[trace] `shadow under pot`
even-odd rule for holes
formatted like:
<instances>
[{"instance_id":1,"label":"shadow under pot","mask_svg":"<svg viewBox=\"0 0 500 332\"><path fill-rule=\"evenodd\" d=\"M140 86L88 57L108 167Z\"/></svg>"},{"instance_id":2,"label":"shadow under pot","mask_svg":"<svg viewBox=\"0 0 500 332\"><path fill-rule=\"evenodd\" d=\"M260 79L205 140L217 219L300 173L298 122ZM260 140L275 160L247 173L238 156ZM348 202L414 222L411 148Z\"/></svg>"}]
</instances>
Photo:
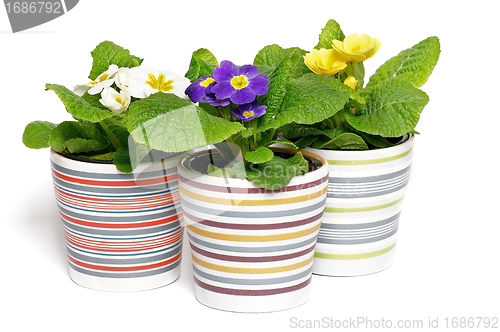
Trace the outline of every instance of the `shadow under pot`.
<instances>
[{"instance_id":1,"label":"shadow under pot","mask_svg":"<svg viewBox=\"0 0 500 332\"><path fill-rule=\"evenodd\" d=\"M93 162L87 159L77 159L57 153L52 150L50 156L55 194L65 234L70 277L76 283L87 288L105 291L139 291L161 287L173 282L179 277L184 225L180 208L176 165L185 154L172 154L161 160L141 163L132 174L120 173L112 162Z\"/></svg>"},{"instance_id":2,"label":"shadow under pot","mask_svg":"<svg viewBox=\"0 0 500 332\"><path fill-rule=\"evenodd\" d=\"M372 150L356 151L324 150L308 148L303 149L324 157L329 165L328 193L323 221L319 232L314 261L313 273L330 276L354 276L370 274L384 270L393 264L398 228L404 197L409 180L413 153L414 135L405 135L399 144L386 148Z\"/></svg>"},{"instance_id":3,"label":"shadow under pot","mask_svg":"<svg viewBox=\"0 0 500 332\"><path fill-rule=\"evenodd\" d=\"M272 191L256 187L252 181L206 175L207 159L217 160L220 156L215 150L197 152L181 160L178 166L181 200L192 255L196 298L201 303L212 308L237 312L266 312L283 310L299 306L308 300L311 285L313 254L326 200L328 169L325 159L303 151L304 156L318 164L318 169L293 178L287 187ZM274 149L290 157L298 151L286 149Z\"/></svg>"}]
</instances>

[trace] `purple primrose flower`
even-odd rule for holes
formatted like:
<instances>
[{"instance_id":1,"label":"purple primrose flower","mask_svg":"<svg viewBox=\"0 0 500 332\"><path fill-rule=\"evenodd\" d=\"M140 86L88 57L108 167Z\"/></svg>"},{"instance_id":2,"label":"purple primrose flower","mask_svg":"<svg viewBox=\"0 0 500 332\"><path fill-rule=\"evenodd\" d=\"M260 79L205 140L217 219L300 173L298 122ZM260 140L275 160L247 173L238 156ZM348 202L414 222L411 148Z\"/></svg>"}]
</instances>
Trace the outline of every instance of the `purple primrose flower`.
<instances>
[{"instance_id":1,"label":"purple primrose flower","mask_svg":"<svg viewBox=\"0 0 500 332\"><path fill-rule=\"evenodd\" d=\"M261 74L256 66L250 65L246 65L239 67L227 60L221 62L220 67L213 69L213 77L217 83L212 87L211 91L214 92L218 100L229 99L235 104L240 105L253 102L257 96L266 94L268 91L269 80L267 75Z\"/></svg>"},{"instance_id":2,"label":"purple primrose flower","mask_svg":"<svg viewBox=\"0 0 500 332\"><path fill-rule=\"evenodd\" d=\"M212 106L220 106L225 107L223 106L227 106L232 102L228 99L217 99L215 93L213 93L211 89L212 89L215 84L215 82L210 84L209 85L205 90L206 94L205 97L201 100L199 101L203 103L208 103Z\"/></svg>"},{"instance_id":3,"label":"purple primrose flower","mask_svg":"<svg viewBox=\"0 0 500 332\"><path fill-rule=\"evenodd\" d=\"M267 106L259 106L258 100L256 98L253 102L241 105L240 105L232 110L232 113L236 116L244 121L248 121L261 116L265 114Z\"/></svg>"},{"instance_id":4,"label":"purple primrose flower","mask_svg":"<svg viewBox=\"0 0 500 332\"><path fill-rule=\"evenodd\" d=\"M215 82L215 81L212 76L206 76L201 78L189 85L185 92L186 95L188 95L192 102L195 103L203 99L206 95L207 94L206 89L211 83Z\"/></svg>"}]
</instances>

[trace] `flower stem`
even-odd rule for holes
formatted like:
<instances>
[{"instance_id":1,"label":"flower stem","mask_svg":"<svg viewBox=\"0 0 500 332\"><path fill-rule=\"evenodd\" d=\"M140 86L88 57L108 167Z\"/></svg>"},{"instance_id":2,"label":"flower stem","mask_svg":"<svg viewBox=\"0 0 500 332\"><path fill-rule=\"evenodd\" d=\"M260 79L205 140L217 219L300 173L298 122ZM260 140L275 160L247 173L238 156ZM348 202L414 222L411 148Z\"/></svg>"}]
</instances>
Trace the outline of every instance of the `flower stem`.
<instances>
[{"instance_id":1,"label":"flower stem","mask_svg":"<svg viewBox=\"0 0 500 332\"><path fill-rule=\"evenodd\" d=\"M220 111L218 106L215 106L215 108L219 116L219 117L223 118L223 117Z\"/></svg>"}]
</instances>

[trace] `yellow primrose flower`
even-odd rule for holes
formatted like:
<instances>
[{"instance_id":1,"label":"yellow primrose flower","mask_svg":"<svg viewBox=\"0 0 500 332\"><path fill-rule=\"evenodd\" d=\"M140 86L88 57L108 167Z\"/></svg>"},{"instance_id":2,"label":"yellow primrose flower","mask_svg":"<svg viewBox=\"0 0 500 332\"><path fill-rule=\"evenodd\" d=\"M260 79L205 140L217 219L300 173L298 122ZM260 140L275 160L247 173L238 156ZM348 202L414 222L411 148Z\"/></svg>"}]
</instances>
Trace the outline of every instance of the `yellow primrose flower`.
<instances>
[{"instance_id":1,"label":"yellow primrose flower","mask_svg":"<svg viewBox=\"0 0 500 332\"><path fill-rule=\"evenodd\" d=\"M358 82L354 76L349 76L349 77L345 79L344 84L355 90Z\"/></svg>"},{"instance_id":2,"label":"yellow primrose flower","mask_svg":"<svg viewBox=\"0 0 500 332\"><path fill-rule=\"evenodd\" d=\"M319 50L315 49L308 53L303 56L305 63L310 70L316 74L322 74L320 75L330 76L335 74L345 69L346 67L346 62L342 57L336 50L332 49L325 49L323 48Z\"/></svg>"},{"instance_id":3,"label":"yellow primrose flower","mask_svg":"<svg viewBox=\"0 0 500 332\"><path fill-rule=\"evenodd\" d=\"M354 33L346 37L343 42L336 40L332 40L332 44L333 48L339 52L347 61L351 61L359 63L375 55L379 49L381 45L377 38L372 38L366 34L359 35Z\"/></svg>"}]
</instances>

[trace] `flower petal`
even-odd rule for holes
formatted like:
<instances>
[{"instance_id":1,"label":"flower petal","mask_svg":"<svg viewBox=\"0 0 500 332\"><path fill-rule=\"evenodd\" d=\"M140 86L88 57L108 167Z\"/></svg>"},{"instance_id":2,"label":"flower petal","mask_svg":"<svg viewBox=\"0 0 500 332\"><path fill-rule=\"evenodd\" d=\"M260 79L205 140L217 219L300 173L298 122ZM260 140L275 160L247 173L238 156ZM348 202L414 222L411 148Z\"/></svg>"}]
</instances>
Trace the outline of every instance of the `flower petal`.
<instances>
[{"instance_id":1,"label":"flower petal","mask_svg":"<svg viewBox=\"0 0 500 332\"><path fill-rule=\"evenodd\" d=\"M238 66L237 66L231 62L226 60L225 60L221 62L220 67L214 68L213 71L213 75L214 79L218 82L226 81L230 81L234 76L239 76L239 70Z\"/></svg>"},{"instance_id":2,"label":"flower petal","mask_svg":"<svg viewBox=\"0 0 500 332\"><path fill-rule=\"evenodd\" d=\"M237 90L230 96L230 100L234 103L238 105L249 103L250 103L255 100L256 94L251 88L247 87L246 88L238 90Z\"/></svg>"},{"instance_id":3,"label":"flower petal","mask_svg":"<svg viewBox=\"0 0 500 332\"><path fill-rule=\"evenodd\" d=\"M239 68L239 75L243 75L248 79L252 79L259 75L259 72L257 67L253 65L244 65Z\"/></svg>"}]
</instances>

